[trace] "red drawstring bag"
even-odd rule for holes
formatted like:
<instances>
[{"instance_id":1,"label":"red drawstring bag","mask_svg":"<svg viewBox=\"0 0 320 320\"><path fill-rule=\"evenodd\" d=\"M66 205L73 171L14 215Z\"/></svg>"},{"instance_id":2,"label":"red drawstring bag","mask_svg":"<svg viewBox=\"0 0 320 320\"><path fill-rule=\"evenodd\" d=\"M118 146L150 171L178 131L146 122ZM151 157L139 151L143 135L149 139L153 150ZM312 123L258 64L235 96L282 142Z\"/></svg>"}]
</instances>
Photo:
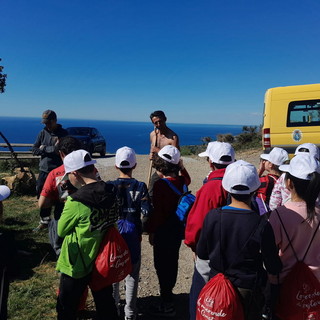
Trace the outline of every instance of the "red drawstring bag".
<instances>
[{"instance_id":1,"label":"red drawstring bag","mask_svg":"<svg viewBox=\"0 0 320 320\"><path fill-rule=\"evenodd\" d=\"M279 219L284 230L290 246L297 261L285 278L280 288L280 293L276 308L276 315L282 320L320 320L320 283L309 267L304 262L305 258L318 231L320 224L320 220L317 226L301 261L299 260L280 215L276 209L276 211Z\"/></svg>"},{"instance_id":2,"label":"red drawstring bag","mask_svg":"<svg viewBox=\"0 0 320 320\"><path fill-rule=\"evenodd\" d=\"M244 320L244 314L242 304L239 295L236 291L233 285L227 277L223 273L219 273L211 279L202 289L199 295L197 302L196 320L220 319L227 320Z\"/></svg>"},{"instance_id":3,"label":"red drawstring bag","mask_svg":"<svg viewBox=\"0 0 320 320\"><path fill-rule=\"evenodd\" d=\"M280 294L276 310L276 315L283 320L303 320L312 319L316 320L320 319L320 283L311 270L306 264L300 261L296 263L285 279L280 288Z\"/></svg>"},{"instance_id":4,"label":"red drawstring bag","mask_svg":"<svg viewBox=\"0 0 320 320\"><path fill-rule=\"evenodd\" d=\"M89 286L93 291L97 291L102 289L108 286L121 281L131 272L132 268L131 260L129 250L127 245L125 241L119 232L115 227L111 227L107 232L104 238L101 243L100 248L93 267L92 275L91 280Z\"/></svg>"}]
</instances>

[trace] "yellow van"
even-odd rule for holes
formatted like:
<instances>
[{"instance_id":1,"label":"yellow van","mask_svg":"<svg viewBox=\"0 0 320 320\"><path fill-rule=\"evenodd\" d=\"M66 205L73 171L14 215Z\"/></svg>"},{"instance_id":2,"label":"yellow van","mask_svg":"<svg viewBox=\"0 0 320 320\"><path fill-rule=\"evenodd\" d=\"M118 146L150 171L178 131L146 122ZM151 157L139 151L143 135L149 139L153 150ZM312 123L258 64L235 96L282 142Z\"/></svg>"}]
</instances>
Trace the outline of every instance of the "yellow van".
<instances>
[{"instance_id":1,"label":"yellow van","mask_svg":"<svg viewBox=\"0 0 320 320\"><path fill-rule=\"evenodd\" d=\"M303 85L271 88L267 90L265 96L263 122L262 141L264 152L268 153L274 147L280 147L285 149L289 154L293 154L296 147L301 144L307 142L316 144L319 148L320 144L320 83L318 84Z\"/></svg>"}]
</instances>

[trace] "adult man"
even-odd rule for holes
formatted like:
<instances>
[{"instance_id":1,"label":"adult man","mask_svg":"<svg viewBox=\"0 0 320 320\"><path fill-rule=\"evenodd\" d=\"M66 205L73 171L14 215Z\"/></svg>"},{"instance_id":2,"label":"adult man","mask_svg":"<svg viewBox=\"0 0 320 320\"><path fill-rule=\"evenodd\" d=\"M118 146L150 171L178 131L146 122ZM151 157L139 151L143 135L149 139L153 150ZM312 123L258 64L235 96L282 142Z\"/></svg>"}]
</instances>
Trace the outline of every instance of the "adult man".
<instances>
[{"instance_id":1,"label":"adult man","mask_svg":"<svg viewBox=\"0 0 320 320\"><path fill-rule=\"evenodd\" d=\"M174 131L167 127L166 122L167 119L164 112L160 110L151 113L150 118L155 127L153 131L150 134L150 140L151 144L150 153L150 159L152 159L154 153L158 153L162 147L167 146L165 145L170 145L174 146L179 149L179 140L178 136Z\"/></svg>"},{"instance_id":2,"label":"adult man","mask_svg":"<svg viewBox=\"0 0 320 320\"><path fill-rule=\"evenodd\" d=\"M159 152L161 148L167 145L171 145L179 149L180 149L179 144L179 140L178 136L174 131L167 127L166 122L167 119L164 112L160 110L158 110L151 113L150 118L154 126L154 130L150 134L150 140L151 144L150 153L150 161L152 161L155 154ZM159 177L156 172L151 176L151 181L149 176L149 194L152 199L153 193L153 185L155 181L159 179ZM150 164L150 170L151 166ZM150 173L151 174L151 169Z\"/></svg>"},{"instance_id":3,"label":"adult man","mask_svg":"<svg viewBox=\"0 0 320 320\"><path fill-rule=\"evenodd\" d=\"M39 165L39 175L36 186L37 192L37 197L39 198L42 188L45 182L47 176L50 171L56 168L62 164L62 161L57 150L57 145L61 137L67 136L67 130L63 129L61 125L57 123L57 116L55 112L51 110L45 110L42 115L42 123L46 125L40 132L37 137L32 150L33 154L41 157ZM46 227L47 227L50 217L51 208L41 208L40 211L40 225L34 230L37 231Z\"/></svg>"}]
</instances>

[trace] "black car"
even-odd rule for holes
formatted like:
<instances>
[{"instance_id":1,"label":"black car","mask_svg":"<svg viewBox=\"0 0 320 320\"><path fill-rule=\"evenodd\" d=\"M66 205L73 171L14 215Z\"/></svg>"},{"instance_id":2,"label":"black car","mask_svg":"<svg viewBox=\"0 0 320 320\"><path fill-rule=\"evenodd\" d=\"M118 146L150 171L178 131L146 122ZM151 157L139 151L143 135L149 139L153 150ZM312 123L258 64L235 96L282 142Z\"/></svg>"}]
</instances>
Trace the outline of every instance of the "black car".
<instances>
[{"instance_id":1,"label":"black car","mask_svg":"<svg viewBox=\"0 0 320 320\"><path fill-rule=\"evenodd\" d=\"M88 151L91 155L94 153L100 153L101 156L104 156L106 152L106 141L105 139L96 128L90 127L70 127L66 129L68 131L68 135L72 136L78 139L82 142L83 146L84 149Z\"/></svg>"}]
</instances>

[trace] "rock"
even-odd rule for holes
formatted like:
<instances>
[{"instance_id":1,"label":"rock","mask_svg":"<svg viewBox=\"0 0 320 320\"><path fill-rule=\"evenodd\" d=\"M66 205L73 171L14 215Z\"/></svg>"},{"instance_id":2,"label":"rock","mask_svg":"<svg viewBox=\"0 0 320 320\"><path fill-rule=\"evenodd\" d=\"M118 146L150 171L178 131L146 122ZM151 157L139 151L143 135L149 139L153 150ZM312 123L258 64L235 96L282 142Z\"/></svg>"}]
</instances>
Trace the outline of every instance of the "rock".
<instances>
[{"instance_id":1,"label":"rock","mask_svg":"<svg viewBox=\"0 0 320 320\"><path fill-rule=\"evenodd\" d=\"M1 179L1 184L7 185L11 190L14 193L18 195L35 195L36 193L36 178L34 174L28 167L24 167L22 171L21 168L15 168L13 172L14 176L6 176Z\"/></svg>"}]
</instances>

